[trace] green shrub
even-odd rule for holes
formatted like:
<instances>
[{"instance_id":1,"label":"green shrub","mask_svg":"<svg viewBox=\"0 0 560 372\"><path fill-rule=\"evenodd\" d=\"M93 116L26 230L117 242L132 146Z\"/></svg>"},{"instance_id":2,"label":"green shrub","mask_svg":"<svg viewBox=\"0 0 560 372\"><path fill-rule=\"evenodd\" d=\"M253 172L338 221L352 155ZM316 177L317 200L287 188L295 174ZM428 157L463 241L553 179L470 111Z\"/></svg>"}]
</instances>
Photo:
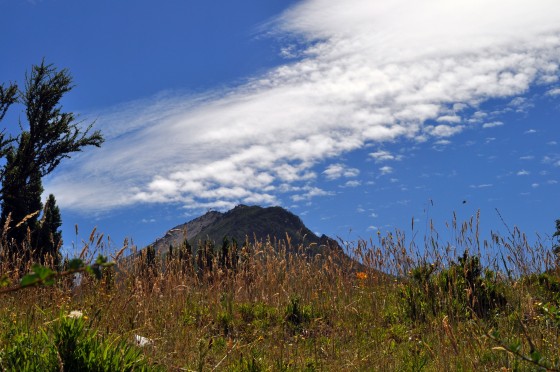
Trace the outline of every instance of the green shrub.
<instances>
[{"instance_id":1,"label":"green shrub","mask_svg":"<svg viewBox=\"0 0 560 372\"><path fill-rule=\"evenodd\" d=\"M129 371L148 370L149 366L143 357L141 350L118 338L102 338L96 332L86 328L83 318L79 317L75 318L61 316L60 318L49 324L49 328L33 335L15 328L5 341L8 346L3 348L0 352L0 370L13 371Z\"/></svg>"},{"instance_id":2,"label":"green shrub","mask_svg":"<svg viewBox=\"0 0 560 372\"><path fill-rule=\"evenodd\" d=\"M506 304L506 299L504 291L497 280L495 273L489 269L483 270L478 257L465 252L456 262L452 262L449 267L437 273L434 266L425 263L411 270L410 279L401 288L401 297L404 303L405 315L413 321L425 321L439 314L447 315L452 319L465 319L475 316L479 318L489 318L496 309L503 308Z\"/></svg>"},{"instance_id":3,"label":"green shrub","mask_svg":"<svg viewBox=\"0 0 560 372\"><path fill-rule=\"evenodd\" d=\"M312 310L311 306L307 305L301 305L299 297L292 297L289 304L287 305L285 318L287 322L297 328L300 328L303 324L307 323L311 320L312 314Z\"/></svg>"},{"instance_id":4,"label":"green shrub","mask_svg":"<svg viewBox=\"0 0 560 372\"><path fill-rule=\"evenodd\" d=\"M31 334L27 331L21 331L14 326L6 335L2 343L4 344L0 353L0 370L5 371L45 371L58 370L57 356L55 348L49 342L49 336L42 332Z\"/></svg>"},{"instance_id":5,"label":"green shrub","mask_svg":"<svg viewBox=\"0 0 560 372\"><path fill-rule=\"evenodd\" d=\"M553 272L545 272L538 274L532 274L522 279L523 285L531 290L532 294L541 302L548 302L556 305L560 305L560 279L557 273Z\"/></svg>"}]
</instances>

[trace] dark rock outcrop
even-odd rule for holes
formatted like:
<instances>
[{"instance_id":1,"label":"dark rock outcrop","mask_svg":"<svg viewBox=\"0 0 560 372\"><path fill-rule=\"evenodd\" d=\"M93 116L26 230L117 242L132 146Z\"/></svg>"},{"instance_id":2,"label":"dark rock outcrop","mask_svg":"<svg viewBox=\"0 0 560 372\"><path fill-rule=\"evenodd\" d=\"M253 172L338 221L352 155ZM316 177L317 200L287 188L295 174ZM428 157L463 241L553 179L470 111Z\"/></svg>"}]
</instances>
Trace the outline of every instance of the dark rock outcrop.
<instances>
[{"instance_id":1,"label":"dark rock outcrop","mask_svg":"<svg viewBox=\"0 0 560 372\"><path fill-rule=\"evenodd\" d=\"M239 244L243 244L248 239L250 243L265 241L269 239L273 242L285 241L289 240L291 249L296 250L302 247L310 254L326 254L330 251L343 252L338 243L325 235L318 236L305 226L299 217L281 207L266 207L239 205L231 210L224 213L211 211L184 224L178 225L166 232L164 236L151 244L160 255L166 252L170 246L177 247L188 241L191 247L196 247L200 241L213 241L217 246L221 244L224 237L230 240L235 239Z\"/></svg>"}]
</instances>

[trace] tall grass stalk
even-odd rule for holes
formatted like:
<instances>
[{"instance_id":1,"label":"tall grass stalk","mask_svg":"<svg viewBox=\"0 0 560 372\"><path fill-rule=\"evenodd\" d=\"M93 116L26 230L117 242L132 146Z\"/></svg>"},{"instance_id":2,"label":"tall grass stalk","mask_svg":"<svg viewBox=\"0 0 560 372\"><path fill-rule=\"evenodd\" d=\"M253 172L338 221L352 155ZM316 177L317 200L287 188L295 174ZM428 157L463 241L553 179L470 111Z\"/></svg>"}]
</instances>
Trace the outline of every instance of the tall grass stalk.
<instances>
[{"instance_id":1,"label":"tall grass stalk","mask_svg":"<svg viewBox=\"0 0 560 372\"><path fill-rule=\"evenodd\" d=\"M198 247L180 254L180 246L167 255L137 249L127 242L111 257L119 264L105 271L100 280L87 276L72 280L63 279L51 286L33 288L2 295L0 302L0 369L6 369L7 352L12 349L14 335L48 333L49 326L62 314L78 309L87 317L88 336L102 344L103 340L122 340L113 344L116 349L130 348L139 337L152 341L140 354L149 367L171 370L428 370L506 370L557 367L559 359L560 277L556 259L545 241L529 244L527 237L515 228L505 237L494 234L481 241L478 214L466 222L452 221L444 227L452 232L450 241L444 241L432 223L423 239L418 239L415 232L396 231L351 243L348 257L333 247L326 247L320 255L310 256L305 246L292 246L289 239L270 239L260 242L248 236L227 261L216 252L197 262ZM110 242L94 230L84 244L80 256L86 260L113 248ZM20 261L14 265L0 253L0 272L16 284L32 264ZM532 356L539 357L538 363L529 362ZM210 248L201 242L200 252Z\"/></svg>"}]
</instances>

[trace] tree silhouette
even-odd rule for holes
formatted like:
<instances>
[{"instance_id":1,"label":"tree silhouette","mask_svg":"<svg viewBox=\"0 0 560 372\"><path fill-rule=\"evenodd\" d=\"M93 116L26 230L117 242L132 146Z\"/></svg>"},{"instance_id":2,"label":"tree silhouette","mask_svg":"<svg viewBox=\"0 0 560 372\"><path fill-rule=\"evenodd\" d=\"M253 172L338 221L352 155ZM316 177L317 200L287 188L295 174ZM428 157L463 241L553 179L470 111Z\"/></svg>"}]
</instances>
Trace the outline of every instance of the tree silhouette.
<instances>
[{"instance_id":1,"label":"tree silhouette","mask_svg":"<svg viewBox=\"0 0 560 372\"><path fill-rule=\"evenodd\" d=\"M40 223L37 229L36 239L37 255L41 261L45 257L49 257L53 260L53 264L57 266L60 264L61 257L60 256L59 249L62 244L62 232L58 229L62 226L62 221L59 208L57 207L54 195L50 194L45 205Z\"/></svg>"},{"instance_id":2,"label":"tree silhouette","mask_svg":"<svg viewBox=\"0 0 560 372\"><path fill-rule=\"evenodd\" d=\"M0 199L1 205L0 226L7 229L4 233L8 240L8 251L12 254L23 254L31 258L30 252L42 252L42 248L34 247L39 241L43 244L44 240L32 241L31 237L35 234L42 235L37 232L40 226L38 222L39 213L42 209L41 195L43 191L42 178L53 171L64 158L69 158L71 153L80 151L87 146L100 146L104 139L99 131L90 132L93 124L85 125L77 120L73 113L63 112L59 102L63 96L73 88L71 77L67 69L58 70L52 65L43 62L39 65L34 65L25 79L25 86L22 91L14 84L0 86L0 121L4 118L9 107L15 103L21 103L25 108L27 127L19 123L20 133L16 136L6 136L5 131L0 134L0 157L5 159L5 163L0 170Z\"/></svg>"},{"instance_id":3,"label":"tree silhouette","mask_svg":"<svg viewBox=\"0 0 560 372\"><path fill-rule=\"evenodd\" d=\"M554 234L552 235L553 241L556 240L556 244L554 244L552 248L553 252L560 261L560 218L555 221L556 226L556 230Z\"/></svg>"}]
</instances>

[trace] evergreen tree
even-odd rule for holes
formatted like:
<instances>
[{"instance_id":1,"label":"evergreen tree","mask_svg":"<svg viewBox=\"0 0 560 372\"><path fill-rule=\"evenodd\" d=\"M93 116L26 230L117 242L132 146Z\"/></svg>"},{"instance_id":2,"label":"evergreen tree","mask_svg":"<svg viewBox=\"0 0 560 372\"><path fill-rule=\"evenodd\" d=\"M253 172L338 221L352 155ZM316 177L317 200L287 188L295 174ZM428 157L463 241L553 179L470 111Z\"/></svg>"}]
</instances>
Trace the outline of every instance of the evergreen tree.
<instances>
[{"instance_id":1,"label":"evergreen tree","mask_svg":"<svg viewBox=\"0 0 560 372\"><path fill-rule=\"evenodd\" d=\"M0 227L8 227L4 233L9 243L7 248L10 253L31 257L31 250L42 251L34 247L31 237L38 234L38 216L41 209L42 177L52 172L64 158L69 158L71 153L80 151L87 146L100 146L104 139L99 131L91 132L92 123L84 128L72 113L63 112L60 103L61 98L73 88L71 76L66 69L59 70L43 62L39 65L35 65L26 77L25 88L21 91L14 83L7 87L0 85L0 121L4 118L6 112L13 103L21 103L25 108L27 127L20 123L21 133L14 137L6 137L4 132L0 136L0 158L5 158L5 162L0 171L0 200L1 204Z\"/></svg>"},{"instance_id":2,"label":"evergreen tree","mask_svg":"<svg viewBox=\"0 0 560 372\"><path fill-rule=\"evenodd\" d=\"M5 226L8 216L11 220L7 226L9 230L6 233L9 242L13 241L21 244L24 242L30 243L28 236L31 231L35 231L37 227L37 217L42 208L41 197L43 190L41 179L37 169L31 170L27 170L27 175L23 176L24 168L30 165L22 166L18 162L18 155L13 148L8 151L2 182L3 187L1 196L2 200L1 226Z\"/></svg>"},{"instance_id":3,"label":"evergreen tree","mask_svg":"<svg viewBox=\"0 0 560 372\"><path fill-rule=\"evenodd\" d=\"M0 120L2 120L10 106L17 101L17 95L18 93L16 84L11 84L7 87L0 83Z\"/></svg>"},{"instance_id":4,"label":"evergreen tree","mask_svg":"<svg viewBox=\"0 0 560 372\"><path fill-rule=\"evenodd\" d=\"M553 239L553 252L560 261L560 218L555 221L556 226L556 230L552 236ZM556 243L554 243L555 239Z\"/></svg>"},{"instance_id":5,"label":"evergreen tree","mask_svg":"<svg viewBox=\"0 0 560 372\"><path fill-rule=\"evenodd\" d=\"M16 84L12 84L7 87L0 83L0 121L3 119L9 107L17 101L18 91ZM0 134L0 158L4 158L6 155L8 146L11 141L11 138L5 139L5 134L3 130Z\"/></svg>"},{"instance_id":6,"label":"evergreen tree","mask_svg":"<svg viewBox=\"0 0 560 372\"><path fill-rule=\"evenodd\" d=\"M35 246L37 250L39 260L43 260L44 257L52 257L54 265L58 266L61 258L60 256L59 249L62 244L62 234L60 230L62 223L60 212L55 199L54 195L50 194L45 205L40 225L37 230L36 242Z\"/></svg>"}]
</instances>

